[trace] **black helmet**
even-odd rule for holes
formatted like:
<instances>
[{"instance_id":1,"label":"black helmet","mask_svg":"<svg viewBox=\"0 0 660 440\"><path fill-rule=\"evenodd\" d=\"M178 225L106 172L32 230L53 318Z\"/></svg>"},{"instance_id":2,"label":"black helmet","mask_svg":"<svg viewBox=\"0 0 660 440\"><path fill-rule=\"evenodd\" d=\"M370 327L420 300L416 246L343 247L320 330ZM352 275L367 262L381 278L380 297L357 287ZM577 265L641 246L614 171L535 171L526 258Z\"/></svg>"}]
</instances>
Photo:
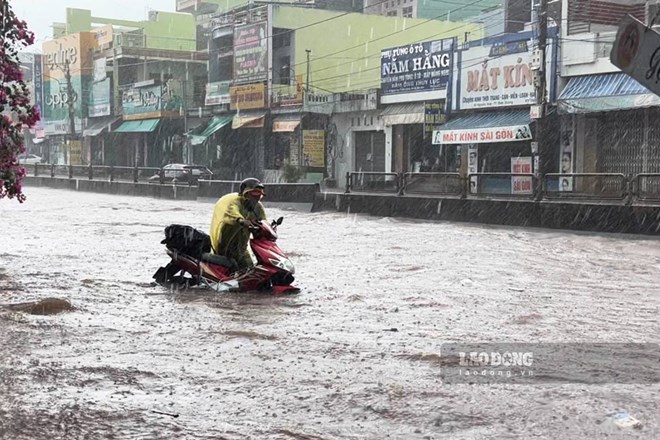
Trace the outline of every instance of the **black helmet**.
<instances>
[{"instance_id":1,"label":"black helmet","mask_svg":"<svg viewBox=\"0 0 660 440\"><path fill-rule=\"evenodd\" d=\"M241 182L239 189L239 194L242 195L247 191L258 189L264 190L266 188L264 186L258 179L254 178L247 178Z\"/></svg>"}]
</instances>

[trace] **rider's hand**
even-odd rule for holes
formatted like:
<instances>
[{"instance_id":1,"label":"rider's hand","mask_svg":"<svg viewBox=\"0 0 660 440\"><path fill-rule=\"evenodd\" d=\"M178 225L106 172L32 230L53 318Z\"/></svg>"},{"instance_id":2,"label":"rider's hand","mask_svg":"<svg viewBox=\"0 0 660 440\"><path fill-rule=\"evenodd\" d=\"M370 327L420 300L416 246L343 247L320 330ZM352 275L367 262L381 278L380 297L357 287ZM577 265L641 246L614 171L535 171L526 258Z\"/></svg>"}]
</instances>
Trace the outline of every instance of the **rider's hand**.
<instances>
[{"instance_id":1,"label":"rider's hand","mask_svg":"<svg viewBox=\"0 0 660 440\"><path fill-rule=\"evenodd\" d=\"M260 229L255 225L251 222L251 221L243 219L239 219L238 218L237 223L243 227L249 230L249 232L256 232Z\"/></svg>"}]
</instances>

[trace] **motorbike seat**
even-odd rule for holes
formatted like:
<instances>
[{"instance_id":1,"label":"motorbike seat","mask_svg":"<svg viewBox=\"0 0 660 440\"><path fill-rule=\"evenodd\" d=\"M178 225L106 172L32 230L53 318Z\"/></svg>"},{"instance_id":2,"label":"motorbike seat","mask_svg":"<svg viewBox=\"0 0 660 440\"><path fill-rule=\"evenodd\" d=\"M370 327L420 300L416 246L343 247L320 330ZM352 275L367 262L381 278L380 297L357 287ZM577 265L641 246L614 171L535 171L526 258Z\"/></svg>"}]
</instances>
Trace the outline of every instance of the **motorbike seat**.
<instances>
[{"instance_id":1,"label":"motorbike seat","mask_svg":"<svg viewBox=\"0 0 660 440\"><path fill-rule=\"evenodd\" d=\"M201 261L223 266L227 267L233 270L238 270L238 267L235 261L224 256L211 253L203 253L201 257Z\"/></svg>"}]
</instances>

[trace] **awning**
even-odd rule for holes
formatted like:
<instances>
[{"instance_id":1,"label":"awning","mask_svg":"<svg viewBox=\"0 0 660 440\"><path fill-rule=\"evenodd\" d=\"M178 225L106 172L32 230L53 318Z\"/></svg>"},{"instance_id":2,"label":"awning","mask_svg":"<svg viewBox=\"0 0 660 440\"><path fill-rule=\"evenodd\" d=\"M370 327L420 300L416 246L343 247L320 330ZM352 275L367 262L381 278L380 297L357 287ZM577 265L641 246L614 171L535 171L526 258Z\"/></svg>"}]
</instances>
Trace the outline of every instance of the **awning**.
<instances>
[{"instance_id":1,"label":"awning","mask_svg":"<svg viewBox=\"0 0 660 440\"><path fill-rule=\"evenodd\" d=\"M103 117L90 119L91 123L83 131L83 137L92 136L96 136L100 134L107 129L109 131L116 122L120 120L120 117L111 116L107 116Z\"/></svg>"},{"instance_id":2,"label":"awning","mask_svg":"<svg viewBox=\"0 0 660 440\"><path fill-rule=\"evenodd\" d=\"M253 113L249 112L244 112L240 114L236 114L233 118L232 125L232 129L243 128L260 128L264 126L265 112L257 112Z\"/></svg>"},{"instance_id":3,"label":"awning","mask_svg":"<svg viewBox=\"0 0 660 440\"><path fill-rule=\"evenodd\" d=\"M578 113L599 112L656 106L660 106L660 97L651 92L625 73L613 73L572 77L558 98L558 108L561 113Z\"/></svg>"},{"instance_id":4,"label":"awning","mask_svg":"<svg viewBox=\"0 0 660 440\"><path fill-rule=\"evenodd\" d=\"M389 105L381 112L381 116L385 125L416 124L424 124L425 111L424 102L419 103L397 104Z\"/></svg>"},{"instance_id":5,"label":"awning","mask_svg":"<svg viewBox=\"0 0 660 440\"><path fill-rule=\"evenodd\" d=\"M530 117L530 110L514 110L477 113L461 116L451 120L433 132L433 144L461 144L509 142L514 141L528 141L532 139L530 125L533 121Z\"/></svg>"},{"instance_id":6,"label":"awning","mask_svg":"<svg viewBox=\"0 0 660 440\"><path fill-rule=\"evenodd\" d=\"M154 131L158 125L161 119L146 119L144 120L139 120L125 121L113 132L122 133L146 133Z\"/></svg>"},{"instance_id":7,"label":"awning","mask_svg":"<svg viewBox=\"0 0 660 440\"><path fill-rule=\"evenodd\" d=\"M301 122L301 115L288 115L286 116L279 116L274 119L272 131L275 132L294 132Z\"/></svg>"},{"instance_id":8,"label":"awning","mask_svg":"<svg viewBox=\"0 0 660 440\"><path fill-rule=\"evenodd\" d=\"M198 136L204 137L206 138L212 135L219 130L227 125L232 122L233 116L229 115L227 116L214 116L206 127Z\"/></svg>"}]
</instances>

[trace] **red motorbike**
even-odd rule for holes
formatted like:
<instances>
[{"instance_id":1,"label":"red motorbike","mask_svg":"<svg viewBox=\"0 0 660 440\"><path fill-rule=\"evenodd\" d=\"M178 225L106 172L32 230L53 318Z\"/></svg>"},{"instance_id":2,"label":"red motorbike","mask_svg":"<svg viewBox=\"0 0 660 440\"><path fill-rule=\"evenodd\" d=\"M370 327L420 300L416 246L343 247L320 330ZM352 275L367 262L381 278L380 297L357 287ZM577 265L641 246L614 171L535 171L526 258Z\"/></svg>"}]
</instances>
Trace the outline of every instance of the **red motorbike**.
<instances>
[{"instance_id":1,"label":"red motorbike","mask_svg":"<svg viewBox=\"0 0 660 440\"><path fill-rule=\"evenodd\" d=\"M166 286L198 286L207 287L217 291L269 291L275 294L285 294L298 293L299 289L293 286L295 268L290 260L277 245L277 227L282 224L283 218L269 224L263 221L253 221L250 228L252 234L250 246L258 262L255 266L243 272L238 272L236 262L225 257L211 253L210 239L208 235L189 226L179 225L170 225L165 230L165 238L161 243L166 245L168 255L172 258L167 266L159 268L153 277L157 283Z\"/></svg>"}]
</instances>

